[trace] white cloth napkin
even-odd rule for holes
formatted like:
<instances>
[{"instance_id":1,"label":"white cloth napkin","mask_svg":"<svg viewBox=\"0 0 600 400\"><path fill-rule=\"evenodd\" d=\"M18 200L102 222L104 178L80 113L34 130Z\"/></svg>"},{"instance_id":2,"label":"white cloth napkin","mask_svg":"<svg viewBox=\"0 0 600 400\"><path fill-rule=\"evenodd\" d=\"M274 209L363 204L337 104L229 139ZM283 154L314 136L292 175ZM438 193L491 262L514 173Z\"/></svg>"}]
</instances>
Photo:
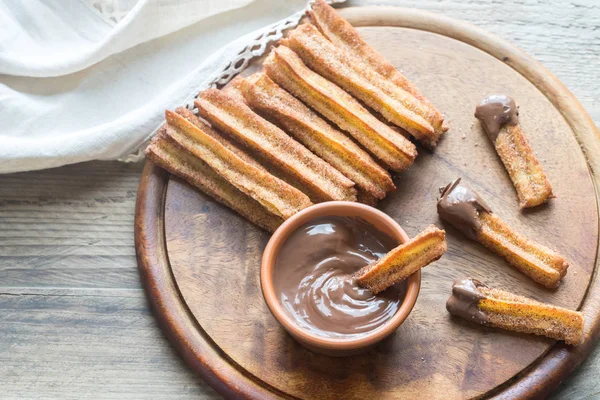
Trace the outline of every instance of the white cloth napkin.
<instances>
[{"instance_id":1,"label":"white cloth napkin","mask_svg":"<svg viewBox=\"0 0 600 400\"><path fill-rule=\"evenodd\" d=\"M105 16L84 0L0 0L0 153L0 173L48 168L95 159L119 159L135 151L157 128L164 118L164 110L191 103L196 93L217 79L230 62L264 50L264 36L256 42L257 36L280 31L283 23L295 25L306 5L305 0L120 0L135 4L118 24Z\"/></svg>"}]
</instances>

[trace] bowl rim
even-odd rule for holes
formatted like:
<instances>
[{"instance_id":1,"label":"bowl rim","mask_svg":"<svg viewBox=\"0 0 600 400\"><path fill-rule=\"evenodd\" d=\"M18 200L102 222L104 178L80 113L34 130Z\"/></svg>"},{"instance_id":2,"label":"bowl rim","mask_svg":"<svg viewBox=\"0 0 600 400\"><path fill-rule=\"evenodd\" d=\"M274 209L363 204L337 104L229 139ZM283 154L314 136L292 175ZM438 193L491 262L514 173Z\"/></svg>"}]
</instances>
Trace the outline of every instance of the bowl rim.
<instances>
[{"instance_id":1,"label":"bowl rim","mask_svg":"<svg viewBox=\"0 0 600 400\"><path fill-rule=\"evenodd\" d=\"M311 346L331 350L347 350L363 348L377 343L395 331L406 319L414 307L420 290L421 280L421 274L420 270L410 276L407 280L407 289L403 301L393 317L374 330L356 338L329 338L316 335L299 326L285 310L278 299L273 282L273 273L278 252L281 246L294 231L305 223L313 219L324 216L354 216L364 218L365 213L374 220L381 224L380 228L403 244L410 239L399 224L387 214L373 207L360 203L344 201L331 201L314 205L300 211L285 221L273 234L269 240L263 254L261 262L260 279L262 293L269 309L275 318L293 337Z\"/></svg>"}]
</instances>

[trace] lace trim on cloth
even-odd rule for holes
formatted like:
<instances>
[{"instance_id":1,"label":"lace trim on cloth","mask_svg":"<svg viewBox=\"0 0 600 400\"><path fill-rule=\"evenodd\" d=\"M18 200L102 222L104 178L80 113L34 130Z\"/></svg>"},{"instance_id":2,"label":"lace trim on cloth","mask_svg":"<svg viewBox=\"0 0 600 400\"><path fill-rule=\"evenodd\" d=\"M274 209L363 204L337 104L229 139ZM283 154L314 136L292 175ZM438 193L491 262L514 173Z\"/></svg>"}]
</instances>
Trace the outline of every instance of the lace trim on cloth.
<instances>
[{"instance_id":1,"label":"lace trim on cloth","mask_svg":"<svg viewBox=\"0 0 600 400\"><path fill-rule=\"evenodd\" d=\"M245 45L235 58L226 64L209 84L201 87L184 102L184 106L195 112L193 103L199 92L208 88L220 87L226 84L238 74L246 68L251 60L264 54L267 49L269 44L281 39L285 30L295 27L314 1L310 0L305 9L269 27L258 35L255 39ZM153 131L135 151L118 160L124 162L137 162L144 158L144 151L150 139L158 130L160 126ZM105 7L107 8L98 8L95 4L102 3L119 3L119 0L89 0L97 10L106 9L112 10L120 8ZM342 3L347 0L327 0L329 4L338 3ZM106 16L112 19L116 15L121 15L119 10L116 14L111 10L111 14Z\"/></svg>"}]
</instances>

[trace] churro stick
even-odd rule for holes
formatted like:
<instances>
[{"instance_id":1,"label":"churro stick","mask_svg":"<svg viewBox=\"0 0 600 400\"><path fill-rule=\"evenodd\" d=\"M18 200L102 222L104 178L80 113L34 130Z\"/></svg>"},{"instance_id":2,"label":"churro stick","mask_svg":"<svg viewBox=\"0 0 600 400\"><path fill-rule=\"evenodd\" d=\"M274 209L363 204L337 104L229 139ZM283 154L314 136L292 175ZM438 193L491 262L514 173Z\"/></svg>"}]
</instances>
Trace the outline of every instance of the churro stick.
<instances>
[{"instance_id":1,"label":"churro stick","mask_svg":"<svg viewBox=\"0 0 600 400\"><path fill-rule=\"evenodd\" d=\"M357 201L364 204L375 207L377 204L379 200L370 193L364 190L365 189L358 188L357 191Z\"/></svg>"},{"instance_id":2,"label":"churro stick","mask_svg":"<svg viewBox=\"0 0 600 400\"><path fill-rule=\"evenodd\" d=\"M253 223L269 232L275 231L283 222L282 218L268 211L258 202L242 192L217 173L203 161L186 152L168 138L158 133L152 140L146 151L146 156L154 163L185 180L219 202L230 208Z\"/></svg>"},{"instance_id":3,"label":"churro stick","mask_svg":"<svg viewBox=\"0 0 600 400\"><path fill-rule=\"evenodd\" d=\"M311 188L306 185L292 175L282 170L274 169L273 168L269 171L251 155L243 150L225 137L211 128L208 124L202 121L190 111L184 108L180 107L175 110L176 112L187 120L201 129L206 133L210 135L247 163L267 173L271 174L289 184L304 193L311 193ZM230 89L230 92L235 91L237 97L243 101L245 100L237 88L237 77L229 83L235 83L235 89Z\"/></svg>"},{"instance_id":4,"label":"churro stick","mask_svg":"<svg viewBox=\"0 0 600 400\"><path fill-rule=\"evenodd\" d=\"M297 55L290 49L284 46L280 46L272 50L263 65L268 76L276 83L301 100L336 125L342 130L348 133L368 151L392 170L398 172L405 170L413 163L417 153L415 146L406 138L375 117L350 95L336 85L307 68Z\"/></svg>"},{"instance_id":5,"label":"churro stick","mask_svg":"<svg viewBox=\"0 0 600 400\"><path fill-rule=\"evenodd\" d=\"M558 340L562 340L571 345L576 345L580 343L583 334L584 318L582 313L540 302L502 290L491 288L476 279L470 279L456 280L453 286L451 295L446 304L447 310L452 314L482 325L486 325L512 331L544 336Z\"/></svg>"},{"instance_id":6,"label":"churro stick","mask_svg":"<svg viewBox=\"0 0 600 400\"><path fill-rule=\"evenodd\" d=\"M418 100L410 94L387 80L360 61L330 42L312 25L304 24L291 31L282 43L294 50L307 65L318 73L329 79L379 113L388 121L404 129L425 145L431 148L435 147L442 132L436 132L429 121L432 117L429 110Z\"/></svg>"},{"instance_id":7,"label":"churro stick","mask_svg":"<svg viewBox=\"0 0 600 400\"><path fill-rule=\"evenodd\" d=\"M245 80L241 75L237 75L224 87L221 90L231 96L234 97L243 102L245 102L245 99L241 91L241 86Z\"/></svg>"},{"instance_id":8,"label":"churro stick","mask_svg":"<svg viewBox=\"0 0 600 400\"><path fill-rule=\"evenodd\" d=\"M270 171L276 177L283 180L304 193L309 193L317 201L327 201L328 199L315 192L313 188L303 179L299 179L293 172L280 168L271 168ZM247 85L246 79L240 75L238 75L228 83L228 85L222 89L223 92L250 106L247 100L242 93L242 86ZM357 191L356 196L358 201L359 188L355 187ZM266 119L269 120L266 115L262 114L261 116ZM256 164L261 165L255 160L249 156ZM255 107L252 111L259 112ZM315 152L316 156L321 156L321 155ZM267 164L272 165L268 160L267 159ZM337 168L336 166L332 164L333 168ZM324 158L323 158L326 162L330 162ZM274 121L268 121L270 122L277 123ZM285 132L289 134L291 132Z\"/></svg>"},{"instance_id":9,"label":"churro stick","mask_svg":"<svg viewBox=\"0 0 600 400\"><path fill-rule=\"evenodd\" d=\"M223 145L233 152L244 161L265 172L271 174L289 184L304 193L312 193L311 188L291 174L281 170L271 168L270 172L252 156L241 149L235 144L226 138L221 134L216 132L208 125L197 117L190 111L181 107L175 111L193 124L202 129L205 133L210 134ZM231 80L229 88L228 93L233 93L238 99L245 100L238 87L243 79L239 76Z\"/></svg>"},{"instance_id":10,"label":"churro stick","mask_svg":"<svg viewBox=\"0 0 600 400\"><path fill-rule=\"evenodd\" d=\"M281 88L263 73L258 73L247 78L245 82L239 81L239 87L250 107L266 118L278 124L308 148L340 171L347 177L355 182L357 187L366 191L379 200L384 198L387 192L395 189L390 174L380 166L363 150L345 135L331 126L297 99Z\"/></svg>"},{"instance_id":11,"label":"churro stick","mask_svg":"<svg viewBox=\"0 0 600 400\"><path fill-rule=\"evenodd\" d=\"M439 216L460 230L468 237L481 243L488 248L506 259L508 263L537 282L549 288L557 287L567 272L568 264L566 260L554 251L544 246L534 242L517 233L491 211L489 207L476 193L466 186L461 184L459 178L444 188L437 206Z\"/></svg>"},{"instance_id":12,"label":"churro stick","mask_svg":"<svg viewBox=\"0 0 600 400\"><path fill-rule=\"evenodd\" d=\"M260 155L263 159L288 173L311 190L313 199L318 201L337 200L356 201L356 191L354 183L337 170L290 137L280 129L253 112L244 102L221 91L214 89L208 89L200 94L195 102L201 116L207 120L213 125L224 131L248 148Z\"/></svg>"},{"instance_id":13,"label":"churro stick","mask_svg":"<svg viewBox=\"0 0 600 400\"><path fill-rule=\"evenodd\" d=\"M483 127L492 142L510 177L517 192L520 202L520 208L528 208L543 204L553 197L552 188L539 162L535 156L524 133L521 128L518 118L518 109L513 99L504 95L492 95L483 100L476 108L475 116L480 120Z\"/></svg>"},{"instance_id":14,"label":"churro stick","mask_svg":"<svg viewBox=\"0 0 600 400\"><path fill-rule=\"evenodd\" d=\"M191 111L182 107L176 108L176 113L200 129L206 134L210 136L247 163L265 172L268 172L258 161L221 134L217 132L206 123L202 121Z\"/></svg>"},{"instance_id":15,"label":"churro stick","mask_svg":"<svg viewBox=\"0 0 600 400\"><path fill-rule=\"evenodd\" d=\"M365 42L358 32L350 23L340 16L338 12L323 0L316 0L313 4L309 13L311 20L324 36L337 46L343 49L355 57L355 59L362 61L386 79L392 82L399 87L413 95L416 99L420 101L425 108L429 110L427 114L431 117L430 122L437 131L445 132L448 128L445 123L443 115L429 102L409 80L405 77L388 61L379 53Z\"/></svg>"},{"instance_id":16,"label":"churro stick","mask_svg":"<svg viewBox=\"0 0 600 400\"><path fill-rule=\"evenodd\" d=\"M163 134L167 136L181 147L206 163L217 173L235 186L241 191L256 200L269 211L285 219L289 218L298 211L311 205L309 198L294 187L245 161L214 138L218 134L207 126L201 129L180 115L167 110L165 114L167 123ZM210 134L204 133L212 130Z\"/></svg>"},{"instance_id":17,"label":"churro stick","mask_svg":"<svg viewBox=\"0 0 600 400\"><path fill-rule=\"evenodd\" d=\"M360 269L354 276L357 284L370 290L376 294L405 279L420 269L426 266L432 262L439 259L447 249L447 245L445 239L445 232L432 225L427 228L417 236L405 243L395 248L377 261Z\"/></svg>"}]
</instances>

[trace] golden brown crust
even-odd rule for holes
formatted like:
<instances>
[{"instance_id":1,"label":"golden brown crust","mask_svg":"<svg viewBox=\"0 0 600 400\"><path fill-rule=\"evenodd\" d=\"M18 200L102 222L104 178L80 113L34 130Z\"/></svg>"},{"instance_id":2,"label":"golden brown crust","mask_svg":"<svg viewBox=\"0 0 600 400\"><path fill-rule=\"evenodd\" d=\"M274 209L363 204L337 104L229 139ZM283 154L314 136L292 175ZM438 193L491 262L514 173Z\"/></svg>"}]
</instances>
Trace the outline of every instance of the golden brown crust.
<instances>
[{"instance_id":1,"label":"golden brown crust","mask_svg":"<svg viewBox=\"0 0 600 400\"><path fill-rule=\"evenodd\" d=\"M489 297L480 301L478 305L486 314L490 325L496 327L514 331L545 336L559 340L564 340L567 344L576 345L580 343L583 333L584 321L582 313L542 303L530 299L497 289L486 289Z\"/></svg>"},{"instance_id":2,"label":"golden brown crust","mask_svg":"<svg viewBox=\"0 0 600 400\"><path fill-rule=\"evenodd\" d=\"M358 188L357 193L357 201L364 204L374 207L378 205L377 204L379 200L370 193L360 188Z\"/></svg>"},{"instance_id":3,"label":"golden brown crust","mask_svg":"<svg viewBox=\"0 0 600 400\"><path fill-rule=\"evenodd\" d=\"M436 146L442 132L434 129L429 121L432 117L431 111L412 95L384 78L362 62L327 40L313 25L303 24L290 32L283 43L293 49L307 65L318 73L329 79L382 115L385 119L407 131L425 145L432 148Z\"/></svg>"},{"instance_id":4,"label":"golden brown crust","mask_svg":"<svg viewBox=\"0 0 600 400\"><path fill-rule=\"evenodd\" d=\"M268 76L279 85L288 91L335 124L342 130L347 132L367 150L391 169L397 172L407 169L414 161L417 154L415 146L407 139L376 118L351 96L336 85L307 68L296 54L290 49L284 46L280 46L271 52L263 64Z\"/></svg>"},{"instance_id":5,"label":"golden brown crust","mask_svg":"<svg viewBox=\"0 0 600 400\"><path fill-rule=\"evenodd\" d=\"M480 212L479 217L481 228L476 234L477 240L493 251L502 256L513 266L537 282L549 288L557 287L567 272L568 264L564 258L549 248L534 242L517 233L495 215L487 212Z\"/></svg>"},{"instance_id":6,"label":"golden brown crust","mask_svg":"<svg viewBox=\"0 0 600 400\"><path fill-rule=\"evenodd\" d=\"M408 92L421 102L428 111L426 115L430 116L429 121L437 131L445 132L449 128L445 125L443 115L429 102L409 80L405 77L388 61L379 53L365 42L355 28L348 22L340 16L335 9L330 6L323 0L316 0L313 4L309 13L313 23L327 39L350 54L352 54L356 60L362 61L386 79L392 82L402 89Z\"/></svg>"},{"instance_id":7,"label":"golden brown crust","mask_svg":"<svg viewBox=\"0 0 600 400\"><path fill-rule=\"evenodd\" d=\"M240 81L239 88L250 107L272 122L278 124L300 142L356 183L357 187L365 190L378 199L384 198L387 192L395 189L390 175L381 167L363 150L350 139L323 120L301 102L281 88L263 73L258 73L247 78L244 82Z\"/></svg>"},{"instance_id":8,"label":"golden brown crust","mask_svg":"<svg viewBox=\"0 0 600 400\"><path fill-rule=\"evenodd\" d=\"M189 122L193 124L205 133L221 143L225 147L247 163L263 171L267 172L267 170L257 161L251 156L231 141L213 129L205 122L201 120L189 110L182 107L176 108L176 113L183 117Z\"/></svg>"},{"instance_id":9,"label":"golden brown crust","mask_svg":"<svg viewBox=\"0 0 600 400\"><path fill-rule=\"evenodd\" d=\"M219 202L230 208L253 223L270 232L275 231L283 221L281 217L269 212L256 201L243 193L219 175L209 166L201 160L186 152L168 138L159 133L152 140L146 151L146 156L154 163L185 180Z\"/></svg>"},{"instance_id":10,"label":"golden brown crust","mask_svg":"<svg viewBox=\"0 0 600 400\"><path fill-rule=\"evenodd\" d=\"M486 324L511 331L534 334L548 337L558 340L564 340L567 344L576 345L580 343L583 334L584 322L583 313L539 302L532 299L505 291L487 287L480 287L479 290L484 298L478 301L477 306L485 314Z\"/></svg>"},{"instance_id":11,"label":"golden brown crust","mask_svg":"<svg viewBox=\"0 0 600 400\"><path fill-rule=\"evenodd\" d=\"M540 164L532 150L526 137L521 128L520 123L515 125L506 124L500 131L495 141L495 148L503 163L510 177L517 192L520 202L520 208L524 208L535 207L548 201L553 195L552 188Z\"/></svg>"},{"instance_id":12,"label":"golden brown crust","mask_svg":"<svg viewBox=\"0 0 600 400\"><path fill-rule=\"evenodd\" d=\"M178 114L167 110L165 114L167 124L163 133L188 152L199 158L207 164L217 173L241 191L257 201L269 211L285 219L290 217L302 209L312 205L307 196L292 186L263 170L257 168L246 162L224 146L217 140Z\"/></svg>"},{"instance_id":13,"label":"golden brown crust","mask_svg":"<svg viewBox=\"0 0 600 400\"><path fill-rule=\"evenodd\" d=\"M245 79L241 75L237 75L224 87L220 90L230 95L243 102L245 102L245 99L241 91L241 87L244 83Z\"/></svg>"},{"instance_id":14,"label":"golden brown crust","mask_svg":"<svg viewBox=\"0 0 600 400\"><path fill-rule=\"evenodd\" d=\"M447 245L445 239L445 231L438 228L432 225L427 228L417 236L405 243L395 248L377 261L364 267L353 276L358 285L367 288L376 294L405 279L420 269L441 257L447 249Z\"/></svg>"},{"instance_id":15,"label":"golden brown crust","mask_svg":"<svg viewBox=\"0 0 600 400\"><path fill-rule=\"evenodd\" d=\"M298 180L311 189L310 197L316 200L339 200L356 201L356 191L354 183L333 167L312 153L281 130L252 111L247 105L237 98L216 89L209 89L199 94L195 103L199 110L200 115L213 125L225 132L275 166L294 176Z\"/></svg>"}]
</instances>

